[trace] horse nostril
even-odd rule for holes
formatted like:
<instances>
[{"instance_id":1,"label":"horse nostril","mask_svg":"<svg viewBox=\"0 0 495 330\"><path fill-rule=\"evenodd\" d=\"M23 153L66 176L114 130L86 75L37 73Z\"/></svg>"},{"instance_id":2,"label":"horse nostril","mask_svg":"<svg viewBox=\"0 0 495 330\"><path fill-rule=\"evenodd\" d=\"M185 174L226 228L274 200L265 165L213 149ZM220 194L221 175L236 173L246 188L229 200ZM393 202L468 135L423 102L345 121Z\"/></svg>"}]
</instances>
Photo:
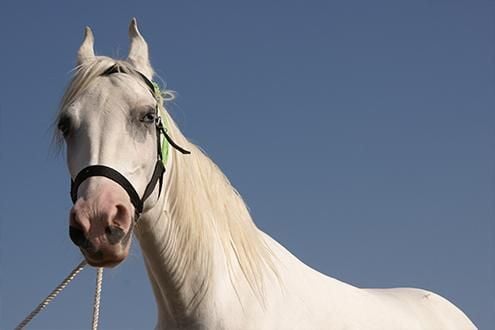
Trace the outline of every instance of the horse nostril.
<instances>
[{"instance_id":1,"label":"horse nostril","mask_svg":"<svg viewBox=\"0 0 495 330\"><path fill-rule=\"evenodd\" d=\"M80 229L73 226L69 226L69 234L70 238L75 245L81 247L83 247L87 241L87 239L84 234L84 232Z\"/></svg>"},{"instance_id":2,"label":"horse nostril","mask_svg":"<svg viewBox=\"0 0 495 330\"><path fill-rule=\"evenodd\" d=\"M69 226L69 236L73 243L81 249L83 249L89 252L93 252L96 251L95 247L87 238L82 230L72 226Z\"/></svg>"},{"instance_id":3,"label":"horse nostril","mask_svg":"<svg viewBox=\"0 0 495 330\"><path fill-rule=\"evenodd\" d=\"M105 233L110 244L113 245L119 243L125 235L125 232L120 228L116 226L107 226L105 229Z\"/></svg>"}]
</instances>

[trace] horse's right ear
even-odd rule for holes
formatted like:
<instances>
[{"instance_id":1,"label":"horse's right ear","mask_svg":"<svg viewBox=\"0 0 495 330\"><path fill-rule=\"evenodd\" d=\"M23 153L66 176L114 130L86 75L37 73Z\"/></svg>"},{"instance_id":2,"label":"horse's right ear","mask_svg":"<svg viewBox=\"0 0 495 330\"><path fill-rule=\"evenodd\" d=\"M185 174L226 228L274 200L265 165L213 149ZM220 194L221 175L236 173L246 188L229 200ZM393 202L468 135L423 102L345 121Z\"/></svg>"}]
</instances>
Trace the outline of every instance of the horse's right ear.
<instances>
[{"instance_id":1,"label":"horse's right ear","mask_svg":"<svg viewBox=\"0 0 495 330\"><path fill-rule=\"evenodd\" d=\"M92 32L90 28L86 26L85 30L84 39L78 51L77 56L77 64L78 66L89 60L91 60L95 57L94 50L94 37Z\"/></svg>"}]
</instances>

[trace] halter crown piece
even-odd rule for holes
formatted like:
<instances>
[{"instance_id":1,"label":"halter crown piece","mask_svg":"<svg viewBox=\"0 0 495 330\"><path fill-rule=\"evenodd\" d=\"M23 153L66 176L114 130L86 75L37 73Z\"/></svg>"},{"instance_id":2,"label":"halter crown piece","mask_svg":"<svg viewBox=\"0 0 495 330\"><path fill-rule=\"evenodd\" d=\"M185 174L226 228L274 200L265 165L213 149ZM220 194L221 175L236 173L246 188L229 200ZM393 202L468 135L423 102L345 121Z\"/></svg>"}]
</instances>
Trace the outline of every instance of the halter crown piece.
<instances>
[{"instance_id":1,"label":"halter crown piece","mask_svg":"<svg viewBox=\"0 0 495 330\"><path fill-rule=\"evenodd\" d=\"M166 170L165 166L168 156L168 144L183 154L190 154L190 152L181 147L174 142L167 132L164 125L164 120L160 115L160 109L159 104L161 100L160 96L161 92L157 83L149 80L145 75L138 71L136 71L149 88L156 102L155 109L155 124L157 152L157 159L152 176L146 187L142 197L139 197L139 195L133 186L123 175L113 168L103 165L91 165L82 169L71 183L71 188L70 195L74 204L77 199L77 193L79 185L88 178L94 176L102 176L112 180L120 185L128 194L135 209L135 221L137 222L141 213L142 213L145 200L149 197L159 182L159 188L158 197L160 196L163 180L163 176ZM123 73L119 65L115 64L101 74L107 76L116 73ZM164 138L162 142L162 134Z\"/></svg>"}]
</instances>

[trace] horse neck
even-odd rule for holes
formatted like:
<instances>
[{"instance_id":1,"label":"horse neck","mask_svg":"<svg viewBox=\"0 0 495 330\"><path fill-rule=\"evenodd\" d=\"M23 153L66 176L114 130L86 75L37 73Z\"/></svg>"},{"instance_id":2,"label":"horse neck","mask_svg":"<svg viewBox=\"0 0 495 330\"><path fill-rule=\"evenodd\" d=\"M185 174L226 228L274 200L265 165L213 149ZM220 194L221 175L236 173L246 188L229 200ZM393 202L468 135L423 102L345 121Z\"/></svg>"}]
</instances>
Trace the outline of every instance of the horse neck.
<instances>
[{"instance_id":1,"label":"horse neck","mask_svg":"<svg viewBox=\"0 0 495 330\"><path fill-rule=\"evenodd\" d=\"M136 230L158 305L160 316L170 322L171 317L178 323L177 317L190 323L200 313L205 313L214 304L217 311L219 307L218 298L232 310L232 304L244 305L242 299L254 299L259 301L263 300L263 285L266 272L274 269L270 252L260 232L255 226L241 197L230 184L218 167L196 147L188 142L169 119L171 134L176 141L192 151L192 155L182 155L171 149L171 163L166 172L166 183L163 188L161 200L149 214L142 219Z\"/></svg>"}]
</instances>

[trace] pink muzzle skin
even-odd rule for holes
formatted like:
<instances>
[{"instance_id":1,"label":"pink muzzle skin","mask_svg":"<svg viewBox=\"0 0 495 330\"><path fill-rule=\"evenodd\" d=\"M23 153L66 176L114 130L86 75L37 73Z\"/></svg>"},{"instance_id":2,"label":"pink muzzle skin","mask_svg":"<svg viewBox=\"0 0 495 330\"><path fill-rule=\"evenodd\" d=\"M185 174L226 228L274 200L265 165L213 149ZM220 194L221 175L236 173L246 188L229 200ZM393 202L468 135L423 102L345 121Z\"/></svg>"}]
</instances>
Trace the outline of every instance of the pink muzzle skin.
<instances>
[{"instance_id":1,"label":"pink muzzle skin","mask_svg":"<svg viewBox=\"0 0 495 330\"><path fill-rule=\"evenodd\" d=\"M71 240L78 246L90 264L99 266L119 263L127 256L130 244L129 244L132 233L134 209L129 200L127 195L123 192L121 188L110 182L98 186L98 193L88 193L86 190L82 192L82 196L77 199L75 204L70 211L70 219L69 232Z\"/></svg>"}]
</instances>

